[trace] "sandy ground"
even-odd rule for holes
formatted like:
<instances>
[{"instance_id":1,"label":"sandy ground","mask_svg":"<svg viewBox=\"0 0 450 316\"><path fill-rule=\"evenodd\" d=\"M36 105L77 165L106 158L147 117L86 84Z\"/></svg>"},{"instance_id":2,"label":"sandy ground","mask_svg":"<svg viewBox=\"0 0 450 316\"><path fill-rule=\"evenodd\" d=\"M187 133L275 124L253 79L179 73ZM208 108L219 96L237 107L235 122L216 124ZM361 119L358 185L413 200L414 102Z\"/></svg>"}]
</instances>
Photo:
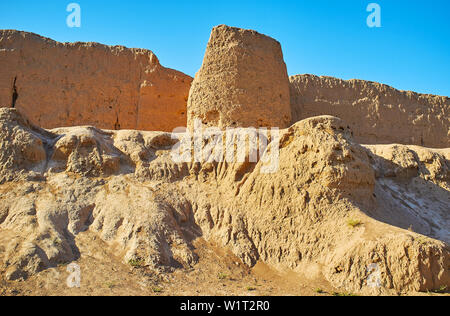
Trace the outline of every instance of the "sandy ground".
<instances>
[{"instance_id":1,"label":"sandy ground","mask_svg":"<svg viewBox=\"0 0 450 316\"><path fill-rule=\"evenodd\" d=\"M76 263L81 267L81 288L71 288L67 286L67 279L70 274L67 270L68 265L62 265L42 272L25 281L15 282L7 282L1 274L0 285L0 296L7 296L184 296L311 296L356 295L352 293L343 293L332 287L325 279L311 278L292 272L278 272L259 262L253 269L247 269L234 255L200 239L195 241L196 252L200 258L199 263L188 269L181 268L170 271L154 272L145 267L133 266L122 262L119 255L110 253L111 248L89 231L78 235L77 240L81 253L81 257ZM409 293L421 295L438 295L434 293Z\"/></svg>"}]
</instances>

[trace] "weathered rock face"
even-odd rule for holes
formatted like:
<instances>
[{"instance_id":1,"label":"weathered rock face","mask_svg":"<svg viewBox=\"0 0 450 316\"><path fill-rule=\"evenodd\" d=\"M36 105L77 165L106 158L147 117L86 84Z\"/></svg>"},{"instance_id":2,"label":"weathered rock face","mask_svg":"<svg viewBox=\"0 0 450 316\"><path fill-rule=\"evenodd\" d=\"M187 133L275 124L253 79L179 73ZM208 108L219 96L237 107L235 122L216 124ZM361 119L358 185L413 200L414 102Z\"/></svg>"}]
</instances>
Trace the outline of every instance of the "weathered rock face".
<instances>
[{"instance_id":1,"label":"weathered rock face","mask_svg":"<svg viewBox=\"0 0 450 316\"><path fill-rule=\"evenodd\" d=\"M290 77L293 122L319 115L333 115L341 118L351 125L356 140L361 143L374 144L386 144L397 143L430 147L435 148L450 148L450 98L441 96L427 95L410 92L400 91L382 84L358 80L352 80L346 81L330 77L320 77L312 75L299 75Z\"/></svg>"},{"instance_id":2,"label":"weathered rock face","mask_svg":"<svg viewBox=\"0 0 450 316\"><path fill-rule=\"evenodd\" d=\"M404 146L361 146L354 142L346 123L336 117L324 116L304 120L280 132L279 171L273 174L262 173L264 162L248 163L214 163L174 162L170 154L175 142L169 133L132 131L104 131L90 127L75 127L44 130L34 126L15 109L0 109L0 234L0 269L8 279L21 279L62 263L77 261L79 257L78 237L86 232L104 242L106 251L157 270L192 266L198 259L192 248L192 240L201 237L230 250L247 265L252 266L259 260L279 269L307 270L326 277L335 287L366 293L388 293L392 289L399 291L434 290L450 284L450 263L448 207L450 196L450 153L448 149L436 150ZM375 264L380 287L371 288L371 271L367 268Z\"/></svg>"},{"instance_id":3,"label":"weathered rock face","mask_svg":"<svg viewBox=\"0 0 450 316\"><path fill-rule=\"evenodd\" d=\"M188 108L188 125L192 128L195 118L199 118L207 125L221 128L232 127L275 127L284 128L288 126L291 120L289 82L280 44L273 39L254 31L235 28L223 25L213 28L202 66L195 78L189 95Z\"/></svg>"},{"instance_id":4,"label":"weathered rock face","mask_svg":"<svg viewBox=\"0 0 450 316\"><path fill-rule=\"evenodd\" d=\"M180 72L162 67L157 58L151 51L140 49L130 49L119 46L112 47L94 43L60 43L31 33L8 30L0 30L0 107L15 107L25 114L34 123L47 128L66 126L91 125L106 129L130 129L172 131L175 127L186 126L187 117L186 104L192 78Z\"/></svg>"}]
</instances>

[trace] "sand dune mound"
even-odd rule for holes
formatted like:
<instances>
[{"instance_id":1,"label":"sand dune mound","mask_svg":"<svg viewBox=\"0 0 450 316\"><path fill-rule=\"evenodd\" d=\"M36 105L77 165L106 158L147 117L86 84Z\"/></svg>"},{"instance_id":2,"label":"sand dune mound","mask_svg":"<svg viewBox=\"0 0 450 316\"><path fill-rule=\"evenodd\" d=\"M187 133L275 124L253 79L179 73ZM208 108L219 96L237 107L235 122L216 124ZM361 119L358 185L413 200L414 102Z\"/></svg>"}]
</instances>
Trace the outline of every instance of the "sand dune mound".
<instances>
[{"instance_id":1,"label":"sand dune mound","mask_svg":"<svg viewBox=\"0 0 450 316\"><path fill-rule=\"evenodd\" d=\"M75 237L88 231L107 244L111 253L120 254L124 262L139 263L155 270L166 271L190 266L198 260L191 242L200 236L229 249L247 265L252 266L260 261L278 269L290 269L310 275L322 275L337 287L353 291L369 292L433 290L450 284L450 264L448 202L449 197L449 150L437 151L423 148L396 146L361 146L353 141L352 133L344 122L337 118L325 116L304 120L281 132L279 170L276 174L262 174L263 161L252 163L176 163L171 159L172 135L158 132L104 131L88 127L65 128L48 131L33 126L14 109L0 109L1 166L0 175L0 257L6 276L10 279L22 279L59 264L76 261L80 256ZM427 188L429 195L412 206L412 193ZM394 192L385 187L388 181L394 182L399 188Z\"/></svg>"},{"instance_id":2,"label":"sand dune mound","mask_svg":"<svg viewBox=\"0 0 450 316\"><path fill-rule=\"evenodd\" d=\"M259 172L260 162L236 187L236 191L230 194L225 191L217 199L218 203L210 208L203 218L200 212L195 213L200 222L205 222L207 234L222 241L223 245L229 245L242 260L251 266L259 259L281 269L289 268L312 275L323 274L337 286L356 291L367 290L370 267L376 266L383 288L423 290L449 284L448 211L449 191L442 188L431 179L425 180L424 176L427 172L407 181L419 183L440 198L433 204L429 204L421 217L395 206L410 203L411 197L407 191L399 191L395 197L388 197L378 192L387 179L376 172L378 164L372 161L375 156L352 140L351 134L343 120L331 117L318 117L301 121L285 131L280 146L280 170L275 174L263 174ZM431 164L426 165L417 161L418 168L427 169L442 168L439 174L448 174L448 161L438 160ZM406 230L410 227L406 223L418 228L422 225L421 233L437 239L428 238ZM404 181L395 175L388 175L392 181ZM445 156L438 153L432 153L441 159ZM234 203L220 203L232 200L235 193ZM448 185L448 178L442 182L443 186ZM400 175L404 169L399 167L397 171ZM432 223L425 218L435 218ZM408 158L397 156L401 161Z\"/></svg>"}]
</instances>

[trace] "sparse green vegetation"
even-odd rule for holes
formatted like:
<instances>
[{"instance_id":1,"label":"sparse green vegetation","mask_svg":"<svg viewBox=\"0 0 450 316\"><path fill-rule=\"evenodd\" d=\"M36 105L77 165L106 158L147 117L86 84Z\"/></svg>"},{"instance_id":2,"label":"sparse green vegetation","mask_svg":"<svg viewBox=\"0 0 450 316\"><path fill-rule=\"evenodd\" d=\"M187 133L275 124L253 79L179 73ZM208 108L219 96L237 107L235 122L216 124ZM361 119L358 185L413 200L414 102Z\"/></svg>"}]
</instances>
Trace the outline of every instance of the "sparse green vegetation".
<instances>
[{"instance_id":1,"label":"sparse green vegetation","mask_svg":"<svg viewBox=\"0 0 450 316\"><path fill-rule=\"evenodd\" d=\"M224 273L220 272L218 275L218 279L220 280L224 280L228 278L228 275Z\"/></svg>"},{"instance_id":2,"label":"sparse green vegetation","mask_svg":"<svg viewBox=\"0 0 450 316\"><path fill-rule=\"evenodd\" d=\"M116 287L116 284L113 282L106 282L105 285L107 288L112 289Z\"/></svg>"},{"instance_id":3,"label":"sparse green vegetation","mask_svg":"<svg viewBox=\"0 0 450 316\"><path fill-rule=\"evenodd\" d=\"M159 293L163 292L163 288L159 287L153 287L152 289L154 293Z\"/></svg>"},{"instance_id":4,"label":"sparse green vegetation","mask_svg":"<svg viewBox=\"0 0 450 316\"><path fill-rule=\"evenodd\" d=\"M360 220L354 219L349 219L347 222L347 223L350 227L355 228L363 224L362 223Z\"/></svg>"},{"instance_id":5,"label":"sparse green vegetation","mask_svg":"<svg viewBox=\"0 0 450 316\"><path fill-rule=\"evenodd\" d=\"M257 289L257 288L252 286L248 286L247 289L247 291L256 291Z\"/></svg>"},{"instance_id":6,"label":"sparse green vegetation","mask_svg":"<svg viewBox=\"0 0 450 316\"><path fill-rule=\"evenodd\" d=\"M143 260L139 259L130 259L128 263L130 265L133 267L141 267L143 264L144 263Z\"/></svg>"},{"instance_id":7,"label":"sparse green vegetation","mask_svg":"<svg viewBox=\"0 0 450 316\"><path fill-rule=\"evenodd\" d=\"M338 297L353 297L358 296L358 295L351 293L343 292L345 293L333 292L332 295Z\"/></svg>"},{"instance_id":8,"label":"sparse green vegetation","mask_svg":"<svg viewBox=\"0 0 450 316\"><path fill-rule=\"evenodd\" d=\"M443 285L443 287L442 285L439 289L431 291L434 293L441 294L447 293L448 289L448 287Z\"/></svg>"},{"instance_id":9,"label":"sparse green vegetation","mask_svg":"<svg viewBox=\"0 0 450 316\"><path fill-rule=\"evenodd\" d=\"M314 291L318 294L325 294L325 291L323 289L319 288L318 288Z\"/></svg>"}]
</instances>

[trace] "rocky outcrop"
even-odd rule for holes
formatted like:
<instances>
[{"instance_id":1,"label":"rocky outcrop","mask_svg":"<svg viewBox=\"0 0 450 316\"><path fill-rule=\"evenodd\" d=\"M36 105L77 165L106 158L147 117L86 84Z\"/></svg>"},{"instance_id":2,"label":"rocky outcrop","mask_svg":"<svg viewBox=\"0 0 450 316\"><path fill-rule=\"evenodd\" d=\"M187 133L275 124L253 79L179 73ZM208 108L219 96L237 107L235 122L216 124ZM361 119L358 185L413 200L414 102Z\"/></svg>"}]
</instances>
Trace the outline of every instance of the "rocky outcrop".
<instances>
[{"instance_id":1,"label":"rocky outcrop","mask_svg":"<svg viewBox=\"0 0 450 316\"><path fill-rule=\"evenodd\" d=\"M222 128L231 127L276 127L283 128L288 127L291 120L289 89L289 82L280 44L276 40L251 30L247 30L221 25L213 29L206 51L202 67L196 75L190 92L188 104L188 125L192 127L196 118L200 119L205 125Z\"/></svg>"},{"instance_id":2,"label":"rocky outcrop","mask_svg":"<svg viewBox=\"0 0 450 316\"><path fill-rule=\"evenodd\" d=\"M400 91L383 84L359 80L352 80L346 81L330 77L320 77L312 75L298 75L290 77L292 113L294 122L319 115L331 115L339 117L348 122L354 133L355 138L359 143L374 144L388 144L395 143L424 146L434 148L450 148L450 98L442 96L426 95L407 91Z\"/></svg>"},{"instance_id":3,"label":"rocky outcrop","mask_svg":"<svg viewBox=\"0 0 450 316\"><path fill-rule=\"evenodd\" d=\"M0 164L5 167L0 170L0 260L7 279L22 279L59 264L76 261L80 256L75 237L87 231L105 242L110 251L122 257L124 261L163 271L190 266L199 260L192 250L192 241L199 236L229 249L246 264L252 266L259 260L279 269L308 270L326 277L335 287L365 293L388 293L392 291L421 291L439 289L450 284L449 266L450 262L448 210L449 190L449 152L405 147L363 147L354 142L346 123L336 117L324 116L304 120L281 132L278 173L270 174L261 172L265 162L245 163L221 163L174 162L171 155L177 136L162 132L104 131L88 127L61 128L48 131L34 126L15 109L0 109ZM412 196L420 191L427 192L423 200ZM385 187L388 180L397 186Z\"/></svg>"},{"instance_id":4,"label":"rocky outcrop","mask_svg":"<svg viewBox=\"0 0 450 316\"><path fill-rule=\"evenodd\" d=\"M17 108L35 124L48 128L67 126L89 125L105 129L130 129L172 131L175 127L186 126L187 117L186 104L192 78L180 72L161 66L156 56L150 51L143 49L130 49L120 46L113 47L94 43L60 43L31 33L8 30L0 30L0 106Z\"/></svg>"}]
</instances>

